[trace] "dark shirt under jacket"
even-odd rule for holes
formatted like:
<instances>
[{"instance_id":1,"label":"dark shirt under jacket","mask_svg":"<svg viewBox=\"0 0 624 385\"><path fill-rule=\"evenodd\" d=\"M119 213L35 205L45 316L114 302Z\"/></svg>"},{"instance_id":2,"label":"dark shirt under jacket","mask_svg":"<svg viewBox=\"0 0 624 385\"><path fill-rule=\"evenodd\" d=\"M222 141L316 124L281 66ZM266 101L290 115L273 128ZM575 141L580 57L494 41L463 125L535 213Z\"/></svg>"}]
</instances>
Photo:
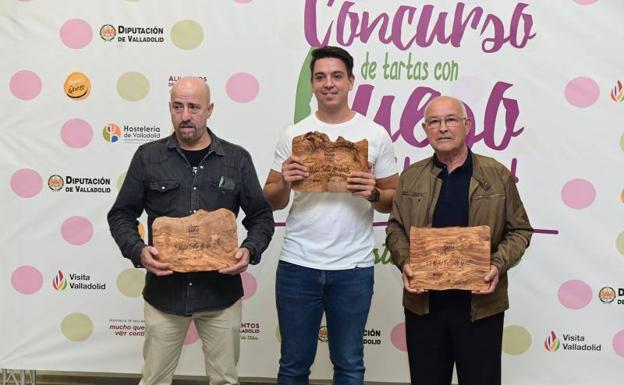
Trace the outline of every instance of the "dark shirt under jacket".
<instances>
[{"instance_id":1,"label":"dark shirt under jacket","mask_svg":"<svg viewBox=\"0 0 624 385\"><path fill-rule=\"evenodd\" d=\"M196 174L178 144L174 135L140 146L135 153L118 196L108 215L110 230L124 257L129 258L136 267L142 267L139 254L145 245L137 230L137 219L145 209L148 216L148 244L152 244L151 225L158 216L182 217L187 216L199 209L212 210L227 208L237 215L241 207L245 214L242 224L247 230L247 236L240 245L250 250L252 264L258 263L274 232L274 223L271 206L265 198L249 153L241 147L220 139L209 130L211 143L206 154L196 167ZM227 308L243 296L243 290L240 275L227 275L216 272L176 273L162 278L148 272L143 295L146 301L161 311L181 315L189 315L201 311Z\"/></svg>"},{"instance_id":2,"label":"dark shirt under jacket","mask_svg":"<svg viewBox=\"0 0 624 385\"><path fill-rule=\"evenodd\" d=\"M435 166L443 169L437 176L442 182L438 200L435 207L432 222L432 227L448 227L457 226L464 227L468 226L469 210L469 186L472 175L472 155L469 149L468 155L463 165L457 168L449 174L446 165L438 160L434 154L433 161ZM470 313L470 302L471 292L463 290L446 290L444 291L431 291L430 296L430 306L432 309L444 307L463 307Z\"/></svg>"}]
</instances>

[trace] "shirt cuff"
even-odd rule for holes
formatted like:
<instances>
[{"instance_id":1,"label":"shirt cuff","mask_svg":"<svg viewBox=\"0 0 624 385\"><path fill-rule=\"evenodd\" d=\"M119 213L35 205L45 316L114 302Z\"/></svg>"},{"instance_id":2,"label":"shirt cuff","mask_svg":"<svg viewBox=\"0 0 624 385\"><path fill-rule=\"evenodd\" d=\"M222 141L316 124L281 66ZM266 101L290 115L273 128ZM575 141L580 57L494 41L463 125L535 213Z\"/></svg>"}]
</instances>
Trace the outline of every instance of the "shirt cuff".
<instances>
[{"instance_id":1,"label":"shirt cuff","mask_svg":"<svg viewBox=\"0 0 624 385\"><path fill-rule=\"evenodd\" d=\"M250 255L250 259L249 263L252 265L256 265L260 262L260 258L261 256L257 253L256 249L251 243L251 241L245 240L241 245L240 247L243 247L249 250Z\"/></svg>"}]
</instances>

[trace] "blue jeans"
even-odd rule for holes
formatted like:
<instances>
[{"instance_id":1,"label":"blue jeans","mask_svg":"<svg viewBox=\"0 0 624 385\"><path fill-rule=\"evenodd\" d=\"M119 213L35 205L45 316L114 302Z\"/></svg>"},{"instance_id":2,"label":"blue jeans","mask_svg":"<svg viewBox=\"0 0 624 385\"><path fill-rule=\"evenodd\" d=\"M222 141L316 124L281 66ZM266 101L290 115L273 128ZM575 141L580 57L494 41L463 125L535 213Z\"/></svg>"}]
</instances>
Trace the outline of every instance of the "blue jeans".
<instances>
[{"instance_id":1,"label":"blue jeans","mask_svg":"<svg viewBox=\"0 0 624 385\"><path fill-rule=\"evenodd\" d=\"M363 384L365 367L363 358L364 348L363 343L364 331L370 307L374 281L374 267L333 271L312 269L280 261L277 269L276 284L276 301L281 339L281 354L277 385L309 384L310 369L316 354L320 323L324 311L326 317L330 358L334 368L333 385L352 384Z\"/></svg>"}]
</instances>

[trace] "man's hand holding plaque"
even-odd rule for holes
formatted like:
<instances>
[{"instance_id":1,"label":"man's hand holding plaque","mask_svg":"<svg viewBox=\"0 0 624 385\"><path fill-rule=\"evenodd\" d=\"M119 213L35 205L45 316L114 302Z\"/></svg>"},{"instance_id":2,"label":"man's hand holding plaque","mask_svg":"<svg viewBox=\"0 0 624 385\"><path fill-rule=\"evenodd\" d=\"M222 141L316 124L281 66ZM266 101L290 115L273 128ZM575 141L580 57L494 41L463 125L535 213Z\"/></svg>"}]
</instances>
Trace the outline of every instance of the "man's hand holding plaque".
<instances>
[{"instance_id":1,"label":"man's hand holding plaque","mask_svg":"<svg viewBox=\"0 0 624 385\"><path fill-rule=\"evenodd\" d=\"M438 290L457 289L470 290L476 293L485 293L497 283L498 273L496 267L490 267L490 230L489 226L467 227L425 228L411 227L410 232L410 254L409 269L404 269L411 274L409 281L409 287L417 293L427 289Z\"/></svg>"},{"instance_id":2,"label":"man's hand holding plaque","mask_svg":"<svg viewBox=\"0 0 624 385\"><path fill-rule=\"evenodd\" d=\"M369 172L368 155L368 143L366 139L353 143L339 136L334 143L326 134L318 132L309 132L293 138L292 149L293 158L297 159L306 169L305 177L298 178L292 182L292 189L296 191L309 191L322 192L326 191L339 192L350 191L347 186L347 179L353 171Z\"/></svg>"},{"instance_id":3,"label":"man's hand holding plaque","mask_svg":"<svg viewBox=\"0 0 624 385\"><path fill-rule=\"evenodd\" d=\"M228 268L237 264L245 255L237 255L245 251L238 248L236 217L232 212L226 209L219 209L211 212L200 210L190 216L180 218L160 217L155 220L152 226L154 247L158 252L153 257L160 264L169 264L171 270L177 272L186 272L220 270L225 273L229 272Z\"/></svg>"}]
</instances>

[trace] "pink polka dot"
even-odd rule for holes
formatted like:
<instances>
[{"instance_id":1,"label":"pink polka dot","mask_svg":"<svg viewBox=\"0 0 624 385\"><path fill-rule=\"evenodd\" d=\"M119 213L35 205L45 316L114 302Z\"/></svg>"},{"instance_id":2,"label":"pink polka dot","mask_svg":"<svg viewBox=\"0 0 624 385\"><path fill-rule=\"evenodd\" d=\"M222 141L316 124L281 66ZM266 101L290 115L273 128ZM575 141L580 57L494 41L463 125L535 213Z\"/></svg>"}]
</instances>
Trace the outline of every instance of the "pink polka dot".
<instances>
[{"instance_id":1,"label":"pink polka dot","mask_svg":"<svg viewBox=\"0 0 624 385\"><path fill-rule=\"evenodd\" d=\"M400 323L394 327L391 332L391 342L395 348L401 351L407 351L406 336L405 323Z\"/></svg>"},{"instance_id":2,"label":"pink polka dot","mask_svg":"<svg viewBox=\"0 0 624 385\"><path fill-rule=\"evenodd\" d=\"M73 119L66 122L61 129L61 138L66 145L73 148L81 148L87 146L91 142L93 135L92 127L85 121L81 119Z\"/></svg>"},{"instance_id":3,"label":"pink polka dot","mask_svg":"<svg viewBox=\"0 0 624 385\"><path fill-rule=\"evenodd\" d=\"M30 198L40 193L42 189L43 184L41 176L35 171L31 169L20 169L13 174L10 181L11 188L17 195L23 198Z\"/></svg>"},{"instance_id":4,"label":"pink polka dot","mask_svg":"<svg viewBox=\"0 0 624 385\"><path fill-rule=\"evenodd\" d=\"M15 73L11 78L9 86L11 93L17 98L23 100L30 100L38 96L42 87L41 81L38 75L31 71L23 70Z\"/></svg>"},{"instance_id":5,"label":"pink polka dot","mask_svg":"<svg viewBox=\"0 0 624 385\"><path fill-rule=\"evenodd\" d=\"M247 272L243 272L241 275L242 283L243 283L244 293L243 300L246 300L252 297L256 293L257 289L257 282L254 276L251 274Z\"/></svg>"},{"instance_id":6,"label":"pink polka dot","mask_svg":"<svg viewBox=\"0 0 624 385\"><path fill-rule=\"evenodd\" d=\"M199 338L198 330L197 329L194 321L192 321L189 326L184 342L184 345L189 345L195 343Z\"/></svg>"},{"instance_id":7,"label":"pink polka dot","mask_svg":"<svg viewBox=\"0 0 624 385\"><path fill-rule=\"evenodd\" d=\"M59 32L61 39L66 46L73 49L79 49L84 47L89 44L92 38L92 31L90 25L82 19L70 19L64 23Z\"/></svg>"},{"instance_id":8,"label":"pink polka dot","mask_svg":"<svg viewBox=\"0 0 624 385\"><path fill-rule=\"evenodd\" d=\"M594 3L598 0L574 0L576 3L584 5L589 5Z\"/></svg>"},{"instance_id":9,"label":"pink polka dot","mask_svg":"<svg viewBox=\"0 0 624 385\"><path fill-rule=\"evenodd\" d=\"M27 295L33 294L41 289L43 281L43 277L39 270L32 266L25 265L18 268L14 271L11 277L11 283L15 290L22 294Z\"/></svg>"},{"instance_id":10,"label":"pink polka dot","mask_svg":"<svg viewBox=\"0 0 624 385\"><path fill-rule=\"evenodd\" d=\"M229 97L236 102L245 103L249 102L256 98L259 91L259 84L255 77L248 73L238 73L229 78L226 84L226 91Z\"/></svg>"},{"instance_id":11,"label":"pink polka dot","mask_svg":"<svg viewBox=\"0 0 624 385\"><path fill-rule=\"evenodd\" d=\"M64 221L61 227L61 234L64 240L73 245L82 245L88 242L91 238L93 234L93 226L89 220L83 217L77 216L73 216Z\"/></svg>"},{"instance_id":12,"label":"pink polka dot","mask_svg":"<svg viewBox=\"0 0 624 385\"><path fill-rule=\"evenodd\" d=\"M563 187L561 191L561 196L564 203L571 208L578 209L583 209L589 206L594 202L596 195L595 189L591 182L583 179L574 179L567 182Z\"/></svg>"},{"instance_id":13,"label":"pink polka dot","mask_svg":"<svg viewBox=\"0 0 624 385\"><path fill-rule=\"evenodd\" d=\"M599 85L592 79L587 77L578 77L568 82L565 88L565 97L569 103L576 107L583 108L593 105L598 100L600 93Z\"/></svg>"},{"instance_id":14,"label":"pink polka dot","mask_svg":"<svg viewBox=\"0 0 624 385\"><path fill-rule=\"evenodd\" d=\"M620 330L614 337L612 341L613 348L616 353L620 356L624 358L624 330Z\"/></svg>"},{"instance_id":15,"label":"pink polka dot","mask_svg":"<svg viewBox=\"0 0 624 385\"><path fill-rule=\"evenodd\" d=\"M592 298L592 290L585 282L578 280L569 280L561 285L558 292L558 299L562 305L570 309L577 310L582 308L589 304Z\"/></svg>"}]
</instances>

